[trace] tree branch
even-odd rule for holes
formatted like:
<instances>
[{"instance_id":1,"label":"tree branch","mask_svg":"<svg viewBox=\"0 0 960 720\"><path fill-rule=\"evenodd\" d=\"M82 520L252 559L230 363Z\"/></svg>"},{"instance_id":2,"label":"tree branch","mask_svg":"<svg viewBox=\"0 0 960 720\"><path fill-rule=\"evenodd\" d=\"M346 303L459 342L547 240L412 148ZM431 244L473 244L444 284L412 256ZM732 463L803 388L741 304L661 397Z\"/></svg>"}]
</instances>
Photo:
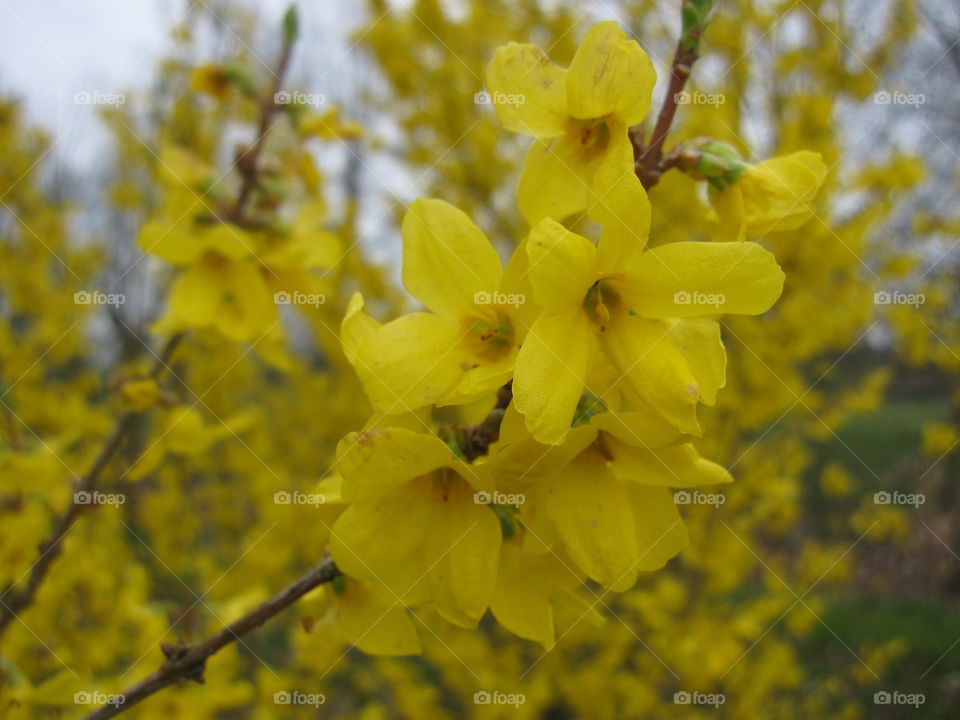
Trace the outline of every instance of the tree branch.
<instances>
[{"instance_id":1,"label":"tree branch","mask_svg":"<svg viewBox=\"0 0 960 720\"><path fill-rule=\"evenodd\" d=\"M14 592L11 584L0 597L0 634L4 633L15 617L32 604L39 588L53 563L62 552L62 540L86 508L94 508L95 504L84 504L72 501L55 523L53 531L38 547L39 557L30 569L27 582L23 590ZM118 419L113 431L104 444L87 473L75 483L75 492L93 492L101 474L133 427L137 418L141 413L126 411ZM155 380L161 377L176 349L184 337L184 333L178 333L170 337L150 371L149 377Z\"/></svg>"},{"instance_id":2,"label":"tree branch","mask_svg":"<svg viewBox=\"0 0 960 720\"><path fill-rule=\"evenodd\" d=\"M671 68L669 85L650 140L645 146L641 141L642 127L631 128L629 132L635 155L635 171L646 190L658 184L661 174L671 166L663 164L663 146L674 119L679 98L691 73L693 65L698 58L699 45L708 17L713 5L712 0L684 0L681 7L683 29L675 50Z\"/></svg>"},{"instance_id":3,"label":"tree branch","mask_svg":"<svg viewBox=\"0 0 960 720\"><path fill-rule=\"evenodd\" d=\"M166 660L158 670L121 693L118 698L123 698L122 702L103 706L86 715L82 720L104 720L117 715L162 689L185 680L193 680L200 683L204 683L204 671L207 658L281 612L316 587L332 581L342 574L329 556L308 572L261 604L218 632L191 646L162 645Z\"/></svg>"}]
</instances>

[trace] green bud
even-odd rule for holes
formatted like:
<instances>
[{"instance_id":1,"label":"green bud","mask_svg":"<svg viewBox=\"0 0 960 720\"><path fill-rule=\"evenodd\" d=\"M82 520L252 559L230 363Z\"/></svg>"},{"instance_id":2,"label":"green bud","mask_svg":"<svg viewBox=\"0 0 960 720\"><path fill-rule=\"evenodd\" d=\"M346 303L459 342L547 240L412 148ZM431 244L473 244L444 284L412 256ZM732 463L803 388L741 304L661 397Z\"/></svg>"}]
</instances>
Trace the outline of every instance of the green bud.
<instances>
[{"instance_id":1,"label":"green bud","mask_svg":"<svg viewBox=\"0 0 960 720\"><path fill-rule=\"evenodd\" d=\"M286 12L283 19L284 42L287 46L291 45L298 35L299 25L298 14L296 5L291 5Z\"/></svg>"},{"instance_id":2,"label":"green bud","mask_svg":"<svg viewBox=\"0 0 960 720\"><path fill-rule=\"evenodd\" d=\"M685 49L696 51L700 40L708 24L710 14L716 0L684 0L681 11L682 27L680 42Z\"/></svg>"},{"instance_id":3,"label":"green bud","mask_svg":"<svg viewBox=\"0 0 960 720\"><path fill-rule=\"evenodd\" d=\"M712 141L699 148L699 154L694 170L705 178L714 187L719 190L724 190L737 180L747 168L736 149L730 144L720 141Z\"/></svg>"}]
</instances>

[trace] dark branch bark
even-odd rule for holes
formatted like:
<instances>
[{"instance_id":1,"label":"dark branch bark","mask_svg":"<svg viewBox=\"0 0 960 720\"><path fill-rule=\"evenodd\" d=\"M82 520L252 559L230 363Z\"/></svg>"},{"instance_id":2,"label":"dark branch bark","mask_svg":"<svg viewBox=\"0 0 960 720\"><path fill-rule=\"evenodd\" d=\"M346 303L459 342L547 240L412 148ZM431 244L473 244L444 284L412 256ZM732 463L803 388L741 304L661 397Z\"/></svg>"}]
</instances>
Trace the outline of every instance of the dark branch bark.
<instances>
[{"instance_id":1,"label":"dark branch bark","mask_svg":"<svg viewBox=\"0 0 960 720\"><path fill-rule=\"evenodd\" d=\"M63 539L83 512L96 505L71 502L63 514L55 521L52 534L38 546L39 557L30 570L26 584L22 590L16 591L10 585L0 597L0 636L4 633L14 619L33 603L38 590L54 562L61 553ZM128 411L120 416L113 431L104 444L87 473L74 484L75 492L91 492L95 489L100 476L132 429L140 413ZM157 379L162 375L183 337L183 333L177 333L170 338L151 369L150 378Z\"/></svg>"},{"instance_id":2,"label":"dark branch bark","mask_svg":"<svg viewBox=\"0 0 960 720\"><path fill-rule=\"evenodd\" d=\"M160 668L119 695L124 700L115 704L103 706L85 716L82 720L103 720L114 717L155 693L171 685L187 680L203 683L205 666L207 658L284 610L314 588L331 581L342 575L331 558L327 557L311 570L264 602L223 629L191 647L162 645L166 660Z\"/></svg>"}]
</instances>

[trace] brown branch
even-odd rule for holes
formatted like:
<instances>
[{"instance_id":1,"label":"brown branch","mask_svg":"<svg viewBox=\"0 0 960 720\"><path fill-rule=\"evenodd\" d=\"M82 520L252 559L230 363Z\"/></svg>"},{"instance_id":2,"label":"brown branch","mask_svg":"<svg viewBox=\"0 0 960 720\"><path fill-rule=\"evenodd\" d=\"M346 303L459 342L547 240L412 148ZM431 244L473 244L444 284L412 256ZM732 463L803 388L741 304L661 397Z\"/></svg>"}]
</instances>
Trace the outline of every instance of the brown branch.
<instances>
[{"instance_id":1,"label":"brown branch","mask_svg":"<svg viewBox=\"0 0 960 720\"><path fill-rule=\"evenodd\" d=\"M280 91L291 59L293 46L292 38L286 38L268 96L262 99L259 122L254 143L242 152L236 164L242 178L240 191L236 202L229 212L227 219L238 224L243 224L243 214L246 206L259 182L259 160L266 138L271 128L271 121L279 107L276 102L276 96Z\"/></svg>"},{"instance_id":2,"label":"brown branch","mask_svg":"<svg viewBox=\"0 0 960 720\"><path fill-rule=\"evenodd\" d=\"M477 458L486 455L489 451L489 447L499 439L500 427L507 408L512 400L512 380L498 389L496 404L483 421L474 425L454 426L451 430L465 459L471 462Z\"/></svg>"},{"instance_id":3,"label":"brown branch","mask_svg":"<svg viewBox=\"0 0 960 720\"><path fill-rule=\"evenodd\" d=\"M678 99L690 75L694 62L698 59L697 46L686 47L682 41L677 44L671 67L670 82L649 143L636 160L636 172L646 190L657 184L665 168L661 166L663 146L672 124L677 109Z\"/></svg>"},{"instance_id":4,"label":"brown branch","mask_svg":"<svg viewBox=\"0 0 960 720\"><path fill-rule=\"evenodd\" d=\"M161 646L167 659L160 668L119 695L122 701L100 707L85 716L82 720L103 720L114 717L155 693L171 685L187 680L203 683L206 659L284 610L313 589L337 578L342 574L329 556L317 565L291 584L220 631L191 646Z\"/></svg>"},{"instance_id":5,"label":"brown branch","mask_svg":"<svg viewBox=\"0 0 960 720\"><path fill-rule=\"evenodd\" d=\"M0 597L0 631L1 636L16 616L32 604L39 588L53 563L61 553L63 539L83 512L96 506L72 501L62 515L56 520L53 531L38 547L39 557L30 569L27 582L23 590L14 592L13 588L16 583L9 585ZM141 413L126 411L118 419L113 431L106 441L86 474L74 483L75 492L93 492L101 474L133 427L136 419ZM162 375L184 335L180 333L171 336L150 371L149 377L156 380Z\"/></svg>"}]
</instances>

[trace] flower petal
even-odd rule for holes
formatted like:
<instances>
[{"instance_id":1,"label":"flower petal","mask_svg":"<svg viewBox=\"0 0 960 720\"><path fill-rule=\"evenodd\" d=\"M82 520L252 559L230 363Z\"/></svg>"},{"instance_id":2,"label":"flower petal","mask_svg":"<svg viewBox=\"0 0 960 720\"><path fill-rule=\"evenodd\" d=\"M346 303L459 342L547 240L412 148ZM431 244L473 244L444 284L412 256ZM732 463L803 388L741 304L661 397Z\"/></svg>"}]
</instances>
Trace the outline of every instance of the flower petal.
<instances>
[{"instance_id":1,"label":"flower petal","mask_svg":"<svg viewBox=\"0 0 960 720\"><path fill-rule=\"evenodd\" d=\"M427 313L413 313L399 318L383 325L372 332L360 348L356 357L356 369L373 407L380 412L394 414L415 410L423 406L441 402L450 395L465 372L463 365L468 359L464 350L459 347L461 332L456 324L440 316Z\"/></svg>"},{"instance_id":2,"label":"flower petal","mask_svg":"<svg viewBox=\"0 0 960 720\"><path fill-rule=\"evenodd\" d=\"M603 155L584 151L579 144L565 134L548 140L537 140L532 143L525 158L519 181L517 196L518 207L529 225L533 226L548 216L558 221L587 210L590 184Z\"/></svg>"},{"instance_id":3,"label":"flower petal","mask_svg":"<svg viewBox=\"0 0 960 720\"><path fill-rule=\"evenodd\" d=\"M649 58L636 42L628 39L615 21L597 23L587 32L568 70L567 79L568 112L573 117L581 119L601 118L613 114L622 122L629 126L642 122L650 108L651 96L656 80L656 73Z\"/></svg>"},{"instance_id":4,"label":"flower petal","mask_svg":"<svg viewBox=\"0 0 960 720\"><path fill-rule=\"evenodd\" d=\"M596 247L585 238L570 231L554 220L546 218L532 229L526 243L528 262L528 274L537 303L548 311L581 307L586 293L597 279L595 267Z\"/></svg>"},{"instance_id":5,"label":"flower petal","mask_svg":"<svg viewBox=\"0 0 960 720\"><path fill-rule=\"evenodd\" d=\"M426 563L429 569L427 583L439 613L449 622L472 629L486 610L494 590L501 542L500 524L496 516L487 505L475 503L472 488L464 482L452 482L443 504L433 506L428 523L430 537L426 547Z\"/></svg>"},{"instance_id":6,"label":"flower petal","mask_svg":"<svg viewBox=\"0 0 960 720\"><path fill-rule=\"evenodd\" d=\"M435 312L449 319L456 320L466 312L473 309L475 294L495 290L499 285L503 270L496 252L484 234L461 210L446 202L435 199L419 199L410 204L402 223L403 257L402 279L407 290Z\"/></svg>"},{"instance_id":7,"label":"flower petal","mask_svg":"<svg viewBox=\"0 0 960 720\"><path fill-rule=\"evenodd\" d=\"M510 131L547 139L565 132L567 118L566 107L566 71L553 63L547 55L533 45L510 43L497 49L486 71L486 81L496 113L503 127Z\"/></svg>"},{"instance_id":8,"label":"flower petal","mask_svg":"<svg viewBox=\"0 0 960 720\"><path fill-rule=\"evenodd\" d=\"M394 599L377 592L365 583L347 578L346 589L341 596L332 592L337 624L346 639L365 652L376 655L389 656L419 654L422 649L420 638L406 609Z\"/></svg>"},{"instance_id":9,"label":"flower petal","mask_svg":"<svg viewBox=\"0 0 960 720\"><path fill-rule=\"evenodd\" d=\"M755 243L730 242L726 243L676 242L656 247L643 253L633 265L626 287L627 298L635 312L643 317L656 318L696 317L723 314L759 315L771 307L783 290L784 275L772 254Z\"/></svg>"},{"instance_id":10,"label":"flower petal","mask_svg":"<svg viewBox=\"0 0 960 720\"><path fill-rule=\"evenodd\" d=\"M710 319L695 318L676 320L669 325L668 336L675 347L685 357L696 380L700 391L700 400L708 406L715 405L718 390L725 386L726 353L722 342L719 322Z\"/></svg>"},{"instance_id":11,"label":"flower petal","mask_svg":"<svg viewBox=\"0 0 960 720\"><path fill-rule=\"evenodd\" d=\"M513 389L515 406L525 417L526 426L535 439L546 444L556 444L562 441L570 429L576 408L582 393L596 342L586 314L581 309L569 312L543 313L533 325L517 357Z\"/></svg>"},{"instance_id":12,"label":"flower petal","mask_svg":"<svg viewBox=\"0 0 960 720\"><path fill-rule=\"evenodd\" d=\"M663 323L636 317L615 317L603 337L602 346L607 356L621 372L628 387L650 408L682 432L699 435L700 429L696 419L696 408L699 391L696 381L686 360L673 345L668 336L668 327Z\"/></svg>"},{"instance_id":13,"label":"flower petal","mask_svg":"<svg viewBox=\"0 0 960 720\"><path fill-rule=\"evenodd\" d=\"M622 591L633 585L637 574L637 558L636 533L628 496L623 484L605 470L602 457L590 452L575 460L548 482L546 490L549 515L560 539L573 562L591 578L609 590Z\"/></svg>"},{"instance_id":14,"label":"flower petal","mask_svg":"<svg viewBox=\"0 0 960 720\"><path fill-rule=\"evenodd\" d=\"M660 569L689 543L689 537L685 526L673 501L672 493L664 488L650 487L627 482L625 488L634 517L635 539L638 554L637 569L641 571L652 571Z\"/></svg>"}]
</instances>

